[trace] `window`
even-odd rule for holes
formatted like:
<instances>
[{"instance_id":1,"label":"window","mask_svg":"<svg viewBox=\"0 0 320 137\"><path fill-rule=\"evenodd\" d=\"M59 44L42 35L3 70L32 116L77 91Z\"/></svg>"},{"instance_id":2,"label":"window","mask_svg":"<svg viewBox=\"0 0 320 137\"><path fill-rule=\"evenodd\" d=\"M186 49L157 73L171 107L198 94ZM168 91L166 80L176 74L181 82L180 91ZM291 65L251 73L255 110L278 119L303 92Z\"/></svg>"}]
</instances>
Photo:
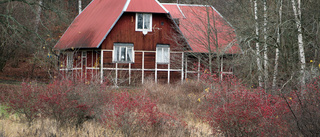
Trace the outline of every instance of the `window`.
<instances>
[{"instance_id":1,"label":"window","mask_svg":"<svg viewBox=\"0 0 320 137\"><path fill-rule=\"evenodd\" d=\"M170 49L169 45L166 45L158 44L156 50L156 62L159 64L169 64L170 60Z\"/></svg>"},{"instance_id":2,"label":"window","mask_svg":"<svg viewBox=\"0 0 320 137\"><path fill-rule=\"evenodd\" d=\"M73 67L73 54L74 53L70 52L68 53L67 54L67 69L71 70Z\"/></svg>"},{"instance_id":3,"label":"window","mask_svg":"<svg viewBox=\"0 0 320 137\"><path fill-rule=\"evenodd\" d=\"M133 63L134 61L134 57L133 44L125 43L115 43L114 45L113 58L113 62L128 63Z\"/></svg>"},{"instance_id":4,"label":"window","mask_svg":"<svg viewBox=\"0 0 320 137\"><path fill-rule=\"evenodd\" d=\"M82 57L85 58L87 57L87 51L82 51Z\"/></svg>"},{"instance_id":5,"label":"window","mask_svg":"<svg viewBox=\"0 0 320 137\"><path fill-rule=\"evenodd\" d=\"M141 31L146 30L150 32L151 30L152 32L152 14L138 13L136 15L136 31Z\"/></svg>"}]
</instances>

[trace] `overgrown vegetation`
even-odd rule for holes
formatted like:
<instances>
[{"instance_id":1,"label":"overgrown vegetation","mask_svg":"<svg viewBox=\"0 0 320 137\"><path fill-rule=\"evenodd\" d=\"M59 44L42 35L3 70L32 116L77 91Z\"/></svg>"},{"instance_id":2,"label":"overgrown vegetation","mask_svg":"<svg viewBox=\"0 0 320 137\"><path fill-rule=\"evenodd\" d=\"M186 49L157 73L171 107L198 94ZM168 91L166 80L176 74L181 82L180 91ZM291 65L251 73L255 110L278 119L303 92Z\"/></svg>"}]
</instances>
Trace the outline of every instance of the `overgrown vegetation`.
<instances>
[{"instance_id":1,"label":"overgrown vegetation","mask_svg":"<svg viewBox=\"0 0 320 137\"><path fill-rule=\"evenodd\" d=\"M195 136L199 135L204 136L214 135L235 136L319 136L319 118L320 110L318 106L319 102L319 84L320 77L316 78L306 86L305 94L299 91L284 92L284 88L279 90L277 94L271 94L265 93L263 89L252 88L242 84L238 79L229 77L221 81L217 81L206 83L204 78L198 83L194 81L182 84L170 85L163 85L150 82L141 87L132 89L116 88L91 82L63 80L59 81L55 81L49 84L41 84L37 82L24 82L17 88L3 88L1 94L2 113L10 113L6 116L2 116L1 121L14 118L14 122L25 124L26 128L25 134L37 135L44 134L48 129L41 129L42 133L31 128L47 121L55 126L53 134L56 134L66 130L81 135L84 131L89 133L87 125L94 125L96 129L104 129L104 132L99 132L100 135L141 136ZM207 87L200 91L185 87L194 87L196 85L203 85ZM207 131L201 131L206 125L210 127ZM215 76L205 72L206 78ZM4 131L3 135L7 136L10 134ZM18 131L12 131L17 135ZM199 90L203 86L198 86Z\"/></svg>"},{"instance_id":2,"label":"overgrown vegetation","mask_svg":"<svg viewBox=\"0 0 320 137\"><path fill-rule=\"evenodd\" d=\"M173 111L161 111L155 100L151 98L148 92L140 89L113 89L108 86L86 81L57 80L47 84L41 84L37 82L24 82L16 89L4 88L1 94L1 104L7 108L5 110L11 114L16 114L19 120L15 122L25 123L31 129L38 121L53 120L57 130L68 130L72 129L81 130L83 129L83 124L88 121L97 124L102 127L109 129L112 133L127 136L151 135L164 136L168 135L173 136L186 136L190 135L190 131L187 130L187 125L184 119L183 119Z\"/></svg>"}]
</instances>

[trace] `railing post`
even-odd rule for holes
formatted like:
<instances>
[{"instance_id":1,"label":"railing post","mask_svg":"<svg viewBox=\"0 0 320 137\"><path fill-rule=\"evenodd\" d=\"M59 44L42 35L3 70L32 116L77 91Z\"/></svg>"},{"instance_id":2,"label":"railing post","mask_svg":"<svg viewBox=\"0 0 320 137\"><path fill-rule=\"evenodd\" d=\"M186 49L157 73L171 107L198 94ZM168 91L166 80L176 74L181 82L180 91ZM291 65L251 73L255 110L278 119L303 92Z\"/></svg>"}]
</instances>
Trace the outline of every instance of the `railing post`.
<instances>
[{"instance_id":1,"label":"railing post","mask_svg":"<svg viewBox=\"0 0 320 137\"><path fill-rule=\"evenodd\" d=\"M131 83L131 63L129 63L129 86Z\"/></svg>"},{"instance_id":2,"label":"railing post","mask_svg":"<svg viewBox=\"0 0 320 137\"><path fill-rule=\"evenodd\" d=\"M103 50L101 50L100 61L100 70L101 68L100 72L101 71L100 73L101 77L100 75L101 79L101 83L103 83Z\"/></svg>"},{"instance_id":3,"label":"railing post","mask_svg":"<svg viewBox=\"0 0 320 137\"><path fill-rule=\"evenodd\" d=\"M144 56L145 52L143 50L142 55L142 85L144 82Z\"/></svg>"},{"instance_id":4,"label":"railing post","mask_svg":"<svg viewBox=\"0 0 320 137\"><path fill-rule=\"evenodd\" d=\"M184 52L182 52L181 55L182 56L181 59L181 64L182 62L181 67L181 85L183 83L184 75L184 70L183 72L184 66Z\"/></svg>"},{"instance_id":5,"label":"railing post","mask_svg":"<svg viewBox=\"0 0 320 137\"><path fill-rule=\"evenodd\" d=\"M201 61L200 56L198 56L198 70L197 79L199 83L200 79L200 69L201 65L200 67Z\"/></svg>"},{"instance_id":6,"label":"railing post","mask_svg":"<svg viewBox=\"0 0 320 137\"><path fill-rule=\"evenodd\" d=\"M115 79L115 84L117 87L118 83L117 85L118 81L117 83L118 79L118 63L116 63L116 68L115 72L116 70L115 74L116 72L115 76L116 74Z\"/></svg>"}]
</instances>

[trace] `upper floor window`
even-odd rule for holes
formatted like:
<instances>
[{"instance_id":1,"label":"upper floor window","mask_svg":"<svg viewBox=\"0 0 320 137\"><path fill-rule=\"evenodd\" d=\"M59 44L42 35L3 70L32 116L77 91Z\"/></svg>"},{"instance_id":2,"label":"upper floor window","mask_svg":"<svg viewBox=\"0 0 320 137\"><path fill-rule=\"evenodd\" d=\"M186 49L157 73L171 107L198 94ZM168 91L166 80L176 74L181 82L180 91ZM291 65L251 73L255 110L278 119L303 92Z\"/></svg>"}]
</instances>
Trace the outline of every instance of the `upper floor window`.
<instances>
[{"instance_id":1,"label":"upper floor window","mask_svg":"<svg viewBox=\"0 0 320 137\"><path fill-rule=\"evenodd\" d=\"M133 63L134 61L134 51L133 44L127 43L116 43L114 44L113 57L113 62L124 63Z\"/></svg>"},{"instance_id":2,"label":"upper floor window","mask_svg":"<svg viewBox=\"0 0 320 137\"><path fill-rule=\"evenodd\" d=\"M150 32L151 30L152 32L152 14L140 13L136 13L136 31L141 31L146 30Z\"/></svg>"},{"instance_id":3,"label":"upper floor window","mask_svg":"<svg viewBox=\"0 0 320 137\"><path fill-rule=\"evenodd\" d=\"M170 60L170 49L169 45L158 44L156 48L156 62L159 64L169 64Z\"/></svg>"}]
</instances>

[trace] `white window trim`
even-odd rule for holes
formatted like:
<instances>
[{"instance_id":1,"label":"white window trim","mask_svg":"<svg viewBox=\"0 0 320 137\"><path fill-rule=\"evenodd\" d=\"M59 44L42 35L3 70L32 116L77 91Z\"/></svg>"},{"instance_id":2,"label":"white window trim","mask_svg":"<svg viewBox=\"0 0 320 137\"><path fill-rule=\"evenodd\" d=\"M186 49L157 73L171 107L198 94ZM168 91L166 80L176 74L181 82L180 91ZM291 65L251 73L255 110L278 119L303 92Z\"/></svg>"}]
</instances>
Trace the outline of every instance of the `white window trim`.
<instances>
[{"instance_id":1,"label":"white window trim","mask_svg":"<svg viewBox=\"0 0 320 137\"><path fill-rule=\"evenodd\" d=\"M170 46L168 45L161 44L157 44L156 51L156 63L159 64L170 64ZM164 57L164 48L167 48L168 50L168 60L166 62L162 60L165 60ZM160 59L158 59L158 54L162 54L161 55L162 61L160 63ZM161 52L159 53L158 53L158 49L161 48Z\"/></svg>"},{"instance_id":2,"label":"white window trim","mask_svg":"<svg viewBox=\"0 0 320 137\"><path fill-rule=\"evenodd\" d=\"M136 13L136 17L135 28L136 31L142 31L147 30L148 32L152 32L152 14L148 13ZM143 14L143 27L144 25L145 14L146 16L147 14L150 15L150 20L149 29L138 29L138 14Z\"/></svg>"},{"instance_id":3,"label":"white window trim","mask_svg":"<svg viewBox=\"0 0 320 137\"><path fill-rule=\"evenodd\" d=\"M134 63L135 55L134 48L133 44L129 43L114 43L113 52L113 60L112 58L113 63ZM132 50L132 57L131 61L127 61L127 58L126 61L121 61L117 60L116 55L117 57L116 51L116 47L120 47L118 48L124 47L126 50L125 56L126 54L127 56L128 48L131 48ZM121 56L121 53L118 55Z\"/></svg>"}]
</instances>

